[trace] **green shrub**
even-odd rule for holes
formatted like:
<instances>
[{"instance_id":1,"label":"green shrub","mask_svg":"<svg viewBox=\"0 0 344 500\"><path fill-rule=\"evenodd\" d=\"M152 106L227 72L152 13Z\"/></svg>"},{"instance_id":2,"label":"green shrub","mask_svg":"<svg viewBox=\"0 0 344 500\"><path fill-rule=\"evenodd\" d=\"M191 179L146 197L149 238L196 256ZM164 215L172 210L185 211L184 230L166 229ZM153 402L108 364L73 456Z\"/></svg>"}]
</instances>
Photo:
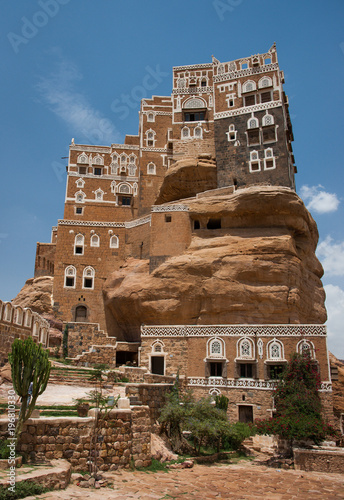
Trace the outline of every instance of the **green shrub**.
<instances>
[{"instance_id":1,"label":"green shrub","mask_svg":"<svg viewBox=\"0 0 344 500\"><path fill-rule=\"evenodd\" d=\"M215 396L215 400L216 406L217 408L226 412L227 412L229 401L229 400L226 396L222 395L218 396Z\"/></svg>"},{"instance_id":2,"label":"green shrub","mask_svg":"<svg viewBox=\"0 0 344 500\"><path fill-rule=\"evenodd\" d=\"M22 481L23 482L17 482L15 486L15 491L13 492L8 489L8 487L0 486L0 500L14 500L24 498L30 496L43 494L44 493L50 491L50 489L42 486L42 485L36 483L32 483L27 481L26 482Z\"/></svg>"},{"instance_id":3,"label":"green shrub","mask_svg":"<svg viewBox=\"0 0 344 500\"><path fill-rule=\"evenodd\" d=\"M10 455L10 449L8 445L11 443L9 439L1 439L0 442L0 459L8 459Z\"/></svg>"}]
</instances>

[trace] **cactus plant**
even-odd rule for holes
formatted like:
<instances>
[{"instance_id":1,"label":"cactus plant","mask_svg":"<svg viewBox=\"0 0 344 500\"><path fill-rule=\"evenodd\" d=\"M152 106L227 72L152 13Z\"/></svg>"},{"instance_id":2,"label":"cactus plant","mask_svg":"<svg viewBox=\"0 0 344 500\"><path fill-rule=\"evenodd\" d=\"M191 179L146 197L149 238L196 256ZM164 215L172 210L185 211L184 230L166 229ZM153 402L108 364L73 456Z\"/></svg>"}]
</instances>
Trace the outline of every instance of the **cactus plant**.
<instances>
[{"instance_id":1,"label":"cactus plant","mask_svg":"<svg viewBox=\"0 0 344 500\"><path fill-rule=\"evenodd\" d=\"M48 358L48 352L44 351L40 344L36 344L31 337L25 340L15 339L12 345L12 349L8 357L11 367L12 379L14 390L21 399L21 406L15 432L16 439L20 435L23 424L31 415L34 409L37 397L45 391L49 378L51 368L51 364ZM29 389L32 382L32 393L30 398Z\"/></svg>"}]
</instances>

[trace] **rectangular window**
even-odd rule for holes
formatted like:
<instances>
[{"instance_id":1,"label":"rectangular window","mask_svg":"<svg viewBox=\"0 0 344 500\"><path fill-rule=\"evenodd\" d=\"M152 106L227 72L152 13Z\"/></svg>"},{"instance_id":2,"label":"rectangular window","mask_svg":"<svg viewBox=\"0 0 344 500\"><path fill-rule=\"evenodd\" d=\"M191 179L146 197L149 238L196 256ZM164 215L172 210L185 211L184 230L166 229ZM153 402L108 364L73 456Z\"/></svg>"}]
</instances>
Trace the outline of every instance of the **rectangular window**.
<instances>
[{"instance_id":1,"label":"rectangular window","mask_svg":"<svg viewBox=\"0 0 344 500\"><path fill-rule=\"evenodd\" d=\"M263 127L262 131L263 135L263 143L267 143L276 142L276 132L275 125L271 125L273 126L269 126Z\"/></svg>"},{"instance_id":2,"label":"rectangular window","mask_svg":"<svg viewBox=\"0 0 344 500\"><path fill-rule=\"evenodd\" d=\"M123 206L130 206L131 204L131 197L123 196L121 196L119 200L120 204Z\"/></svg>"},{"instance_id":3,"label":"rectangular window","mask_svg":"<svg viewBox=\"0 0 344 500\"><path fill-rule=\"evenodd\" d=\"M269 90L268 92L264 92L260 94L260 102L263 103L269 102L273 99L271 97L271 93Z\"/></svg>"},{"instance_id":4,"label":"rectangular window","mask_svg":"<svg viewBox=\"0 0 344 500\"><path fill-rule=\"evenodd\" d=\"M282 365L268 365L268 378L271 379L278 379L282 373L284 368L284 366Z\"/></svg>"},{"instance_id":5,"label":"rectangular window","mask_svg":"<svg viewBox=\"0 0 344 500\"><path fill-rule=\"evenodd\" d=\"M74 287L74 277L66 277L65 282L65 286L68 287Z\"/></svg>"},{"instance_id":6,"label":"rectangular window","mask_svg":"<svg viewBox=\"0 0 344 500\"><path fill-rule=\"evenodd\" d=\"M162 356L152 356L151 359L151 373L154 374L164 375L164 357Z\"/></svg>"},{"instance_id":7,"label":"rectangular window","mask_svg":"<svg viewBox=\"0 0 344 500\"><path fill-rule=\"evenodd\" d=\"M102 168L96 167L94 169L94 175L98 175L98 176L102 175Z\"/></svg>"},{"instance_id":8,"label":"rectangular window","mask_svg":"<svg viewBox=\"0 0 344 500\"><path fill-rule=\"evenodd\" d=\"M147 140L147 146L154 146L154 141L152 140Z\"/></svg>"},{"instance_id":9,"label":"rectangular window","mask_svg":"<svg viewBox=\"0 0 344 500\"><path fill-rule=\"evenodd\" d=\"M273 169L275 168L274 159L265 159L265 163L264 167L266 170L269 169Z\"/></svg>"},{"instance_id":10,"label":"rectangular window","mask_svg":"<svg viewBox=\"0 0 344 500\"><path fill-rule=\"evenodd\" d=\"M253 365L250 363L240 363L239 366L239 377L242 378L253 378Z\"/></svg>"},{"instance_id":11,"label":"rectangular window","mask_svg":"<svg viewBox=\"0 0 344 500\"><path fill-rule=\"evenodd\" d=\"M87 173L87 167L85 166L79 166L78 169L79 174L84 175Z\"/></svg>"},{"instance_id":12,"label":"rectangular window","mask_svg":"<svg viewBox=\"0 0 344 500\"><path fill-rule=\"evenodd\" d=\"M166 223L170 223L172 220L172 216L170 215L165 215L165 221Z\"/></svg>"},{"instance_id":13,"label":"rectangular window","mask_svg":"<svg viewBox=\"0 0 344 500\"><path fill-rule=\"evenodd\" d=\"M260 140L259 129L252 129L247 131L248 143L249 146L259 145L260 144Z\"/></svg>"},{"instance_id":14,"label":"rectangular window","mask_svg":"<svg viewBox=\"0 0 344 500\"><path fill-rule=\"evenodd\" d=\"M93 278L84 278L84 287L82 288L93 288Z\"/></svg>"},{"instance_id":15,"label":"rectangular window","mask_svg":"<svg viewBox=\"0 0 344 500\"><path fill-rule=\"evenodd\" d=\"M210 362L210 376L213 377L222 377L222 375L223 367L222 362Z\"/></svg>"},{"instance_id":16,"label":"rectangular window","mask_svg":"<svg viewBox=\"0 0 344 500\"><path fill-rule=\"evenodd\" d=\"M83 246L76 246L75 249L75 254L83 254Z\"/></svg>"},{"instance_id":17,"label":"rectangular window","mask_svg":"<svg viewBox=\"0 0 344 500\"><path fill-rule=\"evenodd\" d=\"M205 119L205 111L199 111L197 112L185 112L184 117L184 121L192 122L195 121L201 121Z\"/></svg>"},{"instance_id":18,"label":"rectangular window","mask_svg":"<svg viewBox=\"0 0 344 500\"><path fill-rule=\"evenodd\" d=\"M254 161L251 161L250 164L250 172L256 172L260 171L260 161L258 160Z\"/></svg>"},{"instance_id":19,"label":"rectangular window","mask_svg":"<svg viewBox=\"0 0 344 500\"><path fill-rule=\"evenodd\" d=\"M244 96L244 106L250 106L255 105L256 101L255 99L255 95Z\"/></svg>"},{"instance_id":20,"label":"rectangular window","mask_svg":"<svg viewBox=\"0 0 344 500\"><path fill-rule=\"evenodd\" d=\"M75 213L79 215L83 213L83 208L81 207L76 207L75 212Z\"/></svg>"}]
</instances>

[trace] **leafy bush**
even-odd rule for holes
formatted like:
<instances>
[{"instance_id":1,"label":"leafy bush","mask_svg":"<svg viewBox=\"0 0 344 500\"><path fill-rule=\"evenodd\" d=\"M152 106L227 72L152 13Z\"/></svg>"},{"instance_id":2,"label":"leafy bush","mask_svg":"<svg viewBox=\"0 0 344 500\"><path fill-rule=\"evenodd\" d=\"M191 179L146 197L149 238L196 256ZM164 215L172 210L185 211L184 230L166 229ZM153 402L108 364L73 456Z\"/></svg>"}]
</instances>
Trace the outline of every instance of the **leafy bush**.
<instances>
[{"instance_id":1,"label":"leafy bush","mask_svg":"<svg viewBox=\"0 0 344 500\"><path fill-rule=\"evenodd\" d=\"M0 442L0 459L8 459L10 455L10 449L8 445L10 444L10 440L8 439L1 439Z\"/></svg>"},{"instance_id":2,"label":"leafy bush","mask_svg":"<svg viewBox=\"0 0 344 500\"><path fill-rule=\"evenodd\" d=\"M227 412L229 401L229 400L226 396L222 395L218 396L215 396L215 403L217 408L225 411L226 412Z\"/></svg>"},{"instance_id":3,"label":"leafy bush","mask_svg":"<svg viewBox=\"0 0 344 500\"><path fill-rule=\"evenodd\" d=\"M328 436L337 437L337 431L323 419L321 402L318 390L320 387L320 378L315 365L312 361L309 352L301 354L294 353L277 385L274 398L275 402L276 412L274 417L266 420L257 420L255 423L257 434L276 434L285 439L310 439L317 443L321 442Z\"/></svg>"},{"instance_id":4,"label":"leafy bush","mask_svg":"<svg viewBox=\"0 0 344 500\"><path fill-rule=\"evenodd\" d=\"M10 491L7 486L0 486L0 500L15 500L23 498L30 496L39 495L44 493L50 491L50 489L42 486L42 485L36 483L32 483L27 481L25 482L24 481L16 483L14 492Z\"/></svg>"}]
</instances>

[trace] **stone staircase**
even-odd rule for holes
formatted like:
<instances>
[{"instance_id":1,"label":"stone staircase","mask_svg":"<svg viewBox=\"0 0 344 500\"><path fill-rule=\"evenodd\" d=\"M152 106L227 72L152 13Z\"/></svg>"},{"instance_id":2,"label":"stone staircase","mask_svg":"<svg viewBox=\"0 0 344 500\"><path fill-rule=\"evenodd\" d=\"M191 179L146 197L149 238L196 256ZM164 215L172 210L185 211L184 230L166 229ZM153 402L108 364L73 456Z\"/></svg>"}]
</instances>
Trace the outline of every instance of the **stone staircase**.
<instances>
[{"instance_id":1,"label":"stone staircase","mask_svg":"<svg viewBox=\"0 0 344 500\"><path fill-rule=\"evenodd\" d=\"M71 366L63 366L65 367L57 366L53 366L51 370L49 381L50 384L70 385L77 386L89 386L93 384L89 379L93 370L80 368L75 368Z\"/></svg>"}]
</instances>

